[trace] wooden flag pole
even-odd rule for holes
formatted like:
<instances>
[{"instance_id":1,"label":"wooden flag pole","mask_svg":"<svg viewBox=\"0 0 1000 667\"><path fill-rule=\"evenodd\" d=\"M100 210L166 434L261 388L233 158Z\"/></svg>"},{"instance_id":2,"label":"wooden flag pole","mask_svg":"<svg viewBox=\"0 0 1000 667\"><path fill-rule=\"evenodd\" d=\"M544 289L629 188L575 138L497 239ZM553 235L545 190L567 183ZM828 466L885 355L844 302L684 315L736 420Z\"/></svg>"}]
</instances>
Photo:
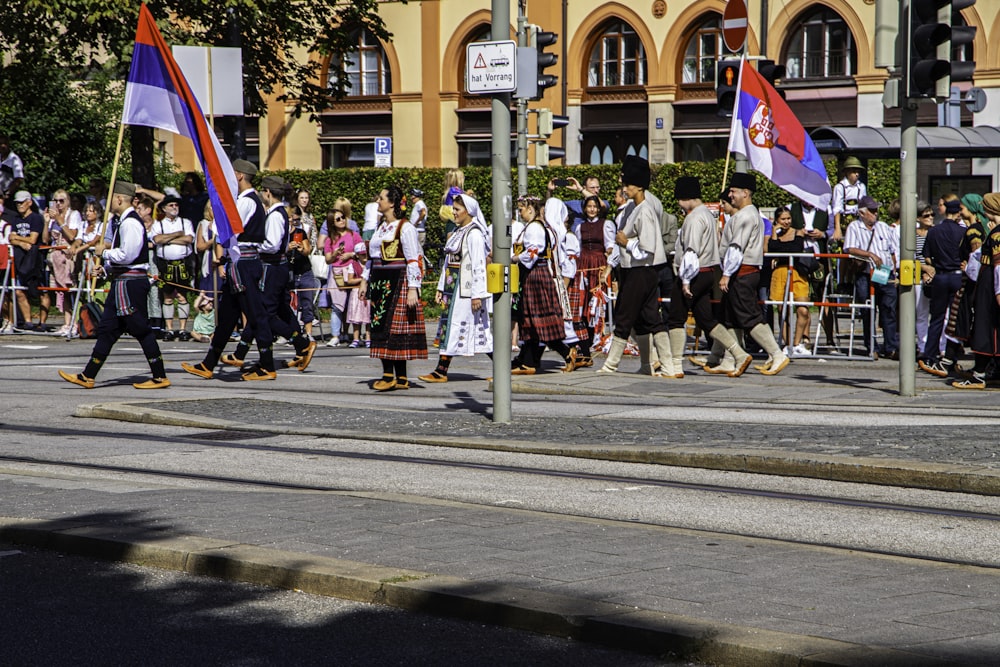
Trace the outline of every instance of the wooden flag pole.
<instances>
[{"instance_id":1,"label":"wooden flag pole","mask_svg":"<svg viewBox=\"0 0 1000 667\"><path fill-rule=\"evenodd\" d=\"M117 178L118 167L123 141L125 123L121 121L120 125L109 188L104 214L104 219L102 223L98 237L100 239L99 244L103 246L106 232L109 221L111 206L114 194L114 189ZM91 281L90 290L92 295L96 281L96 277L93 275L90 276ZM101 266L101 257L95 257L95 266Z\"/></svg>"}]
</instances>

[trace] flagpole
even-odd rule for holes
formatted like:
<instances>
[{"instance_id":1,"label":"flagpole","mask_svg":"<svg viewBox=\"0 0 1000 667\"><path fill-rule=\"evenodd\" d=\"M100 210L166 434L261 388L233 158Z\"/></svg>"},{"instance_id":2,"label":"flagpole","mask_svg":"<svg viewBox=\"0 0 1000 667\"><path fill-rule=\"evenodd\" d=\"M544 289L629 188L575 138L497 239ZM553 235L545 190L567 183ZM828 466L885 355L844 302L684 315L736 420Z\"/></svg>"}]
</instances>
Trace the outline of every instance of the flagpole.
<instances>
[{"instance_id":1,"label":"flagpole","mask_svg":"<svg viewBox=\"0 0 1000 667\"><path fill-rule=\"evenodd\" d=\"M104 219L101 226L98 238L101 239L100 243L103 244L110 216L110 211L117 175L119 161L122 147L125 123L120 121L119 130L108 194L104 214ZM92 294L94 289L96 281L96 277L92 275L90 289ZM100 257L95 257L96 266L100 266L101 262Z\"/></svg>"}]
</instances>

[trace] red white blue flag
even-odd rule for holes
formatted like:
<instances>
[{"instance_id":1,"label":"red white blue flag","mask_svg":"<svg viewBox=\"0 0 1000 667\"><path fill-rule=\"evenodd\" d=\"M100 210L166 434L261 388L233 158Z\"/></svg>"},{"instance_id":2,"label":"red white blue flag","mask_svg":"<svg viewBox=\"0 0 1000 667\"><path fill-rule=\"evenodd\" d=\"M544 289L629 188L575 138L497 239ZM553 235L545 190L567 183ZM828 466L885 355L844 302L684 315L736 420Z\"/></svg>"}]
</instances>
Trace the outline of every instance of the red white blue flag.
<instances>
[{"instance_id":1,"label":"red white blue flag","mask_svg":"<svg viewBox=\"0 0 1000 667\"><path fill-rule=\"evenodd\" d=\"M782 189L820 209L826 209L830 203L832 192L825 166L813 142L786 103L777 92L756 70L744 61L740 74L740 82L735 104L728 149L746 156L751 167L768 178Z\"/></svg>"},{"instance_id":2,"label":"red white blue flag","mask_svg":"<svg viewBox=\"0 0 1000 667\"><path fill-rule=\"evenodd\" d=\"M153 127L184 136L192 141L202 168L221 244L244 229L236 206L237 186L236 177L231 165L180 68L174 59L146 5L141 4L133 57L127 81L122 119L123 124Z\"/></svg>"}]
</instances>

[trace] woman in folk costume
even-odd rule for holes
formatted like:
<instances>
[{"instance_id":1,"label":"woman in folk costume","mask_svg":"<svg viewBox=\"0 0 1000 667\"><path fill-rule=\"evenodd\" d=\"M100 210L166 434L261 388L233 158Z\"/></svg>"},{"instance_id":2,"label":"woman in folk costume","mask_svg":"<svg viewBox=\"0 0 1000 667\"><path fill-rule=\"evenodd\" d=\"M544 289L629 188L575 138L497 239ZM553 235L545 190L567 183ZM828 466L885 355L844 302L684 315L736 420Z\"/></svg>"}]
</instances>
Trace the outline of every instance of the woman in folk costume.
<instances>
[{"instance_id":1,"label":"woman in folk costume","mask_svg":"<svg viewBox=\"0 0 1000 667\"><path fill-rule=\"evenodd\" d=\"M577 272L570 290L571 305L573 303L574 289L581 290L583 299L582 304L581 322L586 331L586 336L581 335L581 347L583 354L579 365L588 367L593 365L591 352L594 340L595 326L602 318L603 302L596 296L601 286L601 277L608 263L605 249L609 242L609 231L606 227L606 212L604 204L597 195L589 195L583 202L583 218L574 223L572 231L579 240L580 252L577 261ZM614 228L610 233L610 245L614 245Z\"/></svg>"},{"instance_id":2,"label":"woman in folk costume","mask_svg":"<svg viewBox=\"0 0 1000 667\"><path fill-rule=\"evenodd\" d=\"M377 201L382 220L376 229L369 243L369 260L363 272L359 293L370 301L371 358L382 359L383 376L372 385L376 392L410 388L406 366L407 359L427 359L426 331L420 296L421 281L423 276L423 258L416 228L402 217L403 192L398 186L391 186L381 191Z\"/></svg>"},{"instance_id":3,"label":"woman in folk costume","mask_svg":"<svg viewBox=\"0 0 1000 667\"><path fill-rule=\"evenodd\" d=\"M972 374L964 377L956 373L956 378L950 383L953 388L983 390L987 385L987 373L991 365L995 366L1000 357L1000 283L1000 193L990 193L985 196L982 203L987 222L986 226L987 232L980 248L970 255L966 268L967 275L975 280L974 302L969 346L974 354L975 364Z\"/></svg>"},{"instance_id":4,"label":"woman in folk costume","mask_svg":"<svg viewBox=\"0 0 1000 667\"><path fill-rule=\"evenodd\" d=\"M534 375L540 366L543 343L561 355L566 362L565 368L572 370L576 366L577 352L564 343L564 311L558 285L563 285L559 261L560 241L558 233L540 218L541 199L530 196L523 196L518 199L519 213L525 225L512 244L512 259L520 263L520 293L518 322L524 343L519 356L512 361L512 375Z\"/></svg>"},{"instance_id":5,"label":"woman in folk costume","mask_svg":"<svg viewBox=\"0 0 1000 667\"><path fill-rule=\"evenodd\" d=\"M559 263L570 319L564 318L564 329L565 335L563 342L575 349L577 359L572 367L568 364L561 369L565 372L571 372L577 368L593 365L589 354L588 333L584 320L587 291L579 282L578 261L581 250L579 238L569 230L571 222L568 209L560 199L551 198L546 202L544 217L547 223L556 230L561 228L563 233L560 244Z\"/></svg>"},{"instance_id":6,"label":"woman in folk costume","mask_svg":"<svg viewBox=\"0 0 1000 667\"><path fill-rule=\"evenodd\" d=\"M453 213L457 227L444 246L445 268L439 280L436 297L437 304L444 304L444 293L446 288L453 294L448 303L447 323L441 335L441 350L437 367L429 374L418 377L421 381L435 383L447 382L450 364L453 356L472 356L478 352L492 356L493 342L488 309L491 296L486 287L486 267L490 246L478 201L469 195L456 195L453 200Z\"/></svg>"}]
</instances>

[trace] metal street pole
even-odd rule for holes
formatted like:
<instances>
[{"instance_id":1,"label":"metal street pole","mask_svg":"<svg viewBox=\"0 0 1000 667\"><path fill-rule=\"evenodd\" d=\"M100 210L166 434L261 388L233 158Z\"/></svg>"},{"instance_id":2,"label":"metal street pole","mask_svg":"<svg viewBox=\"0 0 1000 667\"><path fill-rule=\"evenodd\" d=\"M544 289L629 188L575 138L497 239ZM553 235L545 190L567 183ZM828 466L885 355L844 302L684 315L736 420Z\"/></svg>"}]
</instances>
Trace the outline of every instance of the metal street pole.
<instances>
[{"instance_id":1,"label":"metal street pole","mask_svg":"<svg viewBox=\"0 0 1000 667\"><path fill-rule=\"evenodd\" d=\"M902 77L898 102L901 110L900 143L900 204L900 279L898 304L899 364L899 395L910 397L915 396L915 366L916 362L915 341L915 282L920 280L920 275L914 265L916 238L917 154L917 100L907 99L906 94L909 71L909 44L897 51L897 62L902 66ZM904 0L900 4L899 32L904 44L911 38L908 20L910 13L910 0Z\"/></svg>"},{"instance_id":2,"label":"metal street pole","mask_svg":"<svg viewBox=\"0 0 1000 667\"><path fill-rule=\"evenodd\" d=\"M512 215L511 180L510 168L511 160L511 150L510 93L492 95L491 115L492 123L492 146L491 150L492 188L493 261L501 265L505 275L509 276L511 239L510 230ZM511 347L509 343L511 331L511 294L508 286L502 293L494 295L494 304L492 325L494 342L493 365L493 422L498 423L511 423ZM509 0L492 0L492 40L504 39L509 35L510 19L510 9Z\"/></svg>"},{"instance_id":3,"label":"metal street pole","mask_svg":"<svg viewBox=\"0 0 1000 667\"><path fill-rule=\"evenodd\" d=\"M898 308L899 336L899 392L901 396L915 396L915 367L916 361L915 342L916 336L915 315L916 305L914 284L921 279L914 266L916 240L917 152L917 114L916 103L904 99L901 108L901 135L900 154L901 164L900 187L900 278Z\"/></svg>"}]
</instances>

